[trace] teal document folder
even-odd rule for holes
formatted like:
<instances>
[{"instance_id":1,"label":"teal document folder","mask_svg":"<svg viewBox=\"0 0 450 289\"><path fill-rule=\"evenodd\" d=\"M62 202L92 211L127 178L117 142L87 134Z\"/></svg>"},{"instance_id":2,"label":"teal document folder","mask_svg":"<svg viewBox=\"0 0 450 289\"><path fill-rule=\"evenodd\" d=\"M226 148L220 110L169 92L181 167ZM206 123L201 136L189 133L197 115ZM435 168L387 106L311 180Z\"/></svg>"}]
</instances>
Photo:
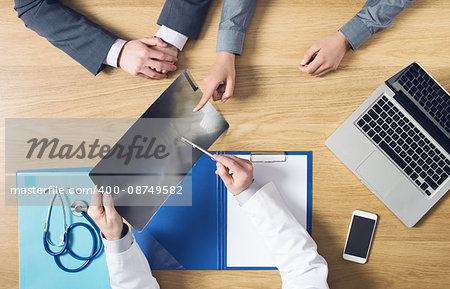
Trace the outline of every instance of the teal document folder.
<instances>
[{"instance_id":1,"label":"teal document folder","mask_svg":"<svg viewBox=\"0 0 450 289\"><path fill-rule=\"evenodd\" d=\"M20 288L27 289L73 289L86 288L110 289L108 272L104 255L104 251L83 270L77 273L67 273L58 268L53 257L47 254L43 247L43 231L51 196L42 194L37 197L19 194L17 198L18 210L19 246ZM88 175L91 168L83 168L79 169L59 169L19 171L16 175L17 188L45 188L50 186L67 187L92 188L93 184ZM73 251L83 256L89 255L92 245L91 234L85 228L75 228L70 240ZM64 232L62 209L57 198L52 211L49 227L51 242L59 243ZM90 202L90 195L77 194L72 196L64 195L65 209L68 225L75 222L88 222L82 217L77 217L70 213L70 205L74 200L81 199ZM60 260L67 268L75 268L83 263L65 254Z\"/></svg>"}]
</instances>

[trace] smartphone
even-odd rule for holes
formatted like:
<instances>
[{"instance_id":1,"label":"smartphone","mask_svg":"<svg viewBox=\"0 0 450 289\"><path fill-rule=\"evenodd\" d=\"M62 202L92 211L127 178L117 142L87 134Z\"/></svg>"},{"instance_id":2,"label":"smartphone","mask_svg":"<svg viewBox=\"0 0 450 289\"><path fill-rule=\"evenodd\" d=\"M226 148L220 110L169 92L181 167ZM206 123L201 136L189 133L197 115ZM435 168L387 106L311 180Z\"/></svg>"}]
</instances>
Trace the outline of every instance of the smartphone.
<instances>
[{"instance_id":1,"label":"smartphone","mask_svg":"<svg viewBox=\"0 0 450 289\"><path fill-rule=\"evenodd\" d=\"M367 262L367 260L377 221L377 215L375 214L362 211L358 210L355 210L352 215L352 219L349 228L345 246L343 254L343 259L363 264Z\"/></svg>"}]
</instances>

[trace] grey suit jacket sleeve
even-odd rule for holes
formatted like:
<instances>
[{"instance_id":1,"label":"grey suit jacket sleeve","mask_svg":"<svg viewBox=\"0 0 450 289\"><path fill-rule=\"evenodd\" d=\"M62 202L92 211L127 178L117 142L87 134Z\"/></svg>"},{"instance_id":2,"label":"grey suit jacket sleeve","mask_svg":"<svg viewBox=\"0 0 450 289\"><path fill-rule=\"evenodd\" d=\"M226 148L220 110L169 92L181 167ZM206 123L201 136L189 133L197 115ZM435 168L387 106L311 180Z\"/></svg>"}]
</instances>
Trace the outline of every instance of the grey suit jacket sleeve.
<instances>
[{"instance_id":1,"label":"grey suit jacket sleeve","mask_svg":"<svg viewBox=\"0 0 450 289\"><path fill-rule=\"evenodd\" d=\"M15 9L18 13L18 17L24 22L27 27L44 37L56 47L60 49L82 65L94 75L98 74L101 70L106 56L117 37L73 10L63 5L56 0L15 0Z\"/></svg>"},{"instance_id":2,"label":"grey suit jacket sleeve","mask_svg":"<svg viewBox=\"0 0 450 289\"><path fill-rule=\"evenodd\" d=\"M197 39L199 34L208 10L210 2L210 0L167 0L165 3L157 23L159 25L163 25L172 29L190 38Z\"/></svg>"},{"instance_id":3,"label":"grey suit jacket sleeve","mask_svg":"<svg viewBox=\"0 0 450 289\"><path fill-rule=\"evenodd\" d=\"M387 28L402 11L416 0L367 0L363 8L348 22L341 28L339 29L344 35L349 42L354 51L372 35Z\"/></svg>"}]
</instances>

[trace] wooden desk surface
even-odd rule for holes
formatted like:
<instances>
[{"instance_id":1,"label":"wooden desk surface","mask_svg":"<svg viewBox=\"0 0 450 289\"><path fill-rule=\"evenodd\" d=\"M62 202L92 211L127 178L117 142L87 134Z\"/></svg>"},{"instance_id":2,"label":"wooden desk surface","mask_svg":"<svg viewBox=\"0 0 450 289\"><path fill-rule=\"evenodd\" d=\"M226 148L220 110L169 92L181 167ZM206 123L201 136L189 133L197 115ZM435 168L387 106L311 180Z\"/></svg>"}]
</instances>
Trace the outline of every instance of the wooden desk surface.
<instances>
[{"instance_id":1,"label":"wooden desk surface","mask_svg":"<svg viewBox=\"0 0 450 289\"><path fill-rule=\"evenodd\" d=\"M446 89L450 91L450 0L420 0L401 14L391 27L371 38L356 52L348 52L338 71L321 78L313 78L298 71L296 67L308 47L318 39L335 31L355 14L364 4L365 0L345 0L299 1L260 1L247 34L243 55L237 59L237 81L234 98L223 105L215 105L230 124L230 129L213 146L213 150L313 150L313 236L329 265L329 283L331 288L448 288L450 280L450 200L448 193L415 228L408 229L324 146L325 140L383 81L413 61L421 63ZM183 70L188 67L203 89L202 79L215 59L215 46L221 3L212 3L199 40L190 40L181 54L177 71L167 80L151 81L133 77L121 70L108 68L95 77L45 40L26 28L16 15L12 1L0 0L0 113L2 118L0 155L2 175L4 175L4 118L101 118L110 117L137 118ZM155 23L163 4L161 0L112 1L108 0L71 0L70 5L122 37L129 39L153 35L159 29ZM154 271L162 288L276 288L281 286L278 271ZM368 264L360 265L342 260L341 256L351 214L354 209L362 209L379 214L379 220ZM2 203L0 209L0 283L2 288L19 288L17 213L16 208ZM0 186L4 197L4 182L3 177Z\"/></svg>"}]
</instances>

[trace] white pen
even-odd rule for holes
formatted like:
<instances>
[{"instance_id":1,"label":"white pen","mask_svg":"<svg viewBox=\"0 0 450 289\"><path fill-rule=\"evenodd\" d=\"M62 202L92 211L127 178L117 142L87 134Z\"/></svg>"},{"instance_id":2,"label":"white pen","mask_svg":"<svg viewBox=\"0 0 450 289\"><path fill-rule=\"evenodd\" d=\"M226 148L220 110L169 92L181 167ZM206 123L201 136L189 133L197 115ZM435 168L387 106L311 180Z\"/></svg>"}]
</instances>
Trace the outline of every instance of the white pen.
<instances>
[{"instance_id":1,"label":"white pen","mask_svg":"<svg viewBox=\"0 0 450 289\"><path fill-rule=\"evenodd\" d=\"M213 154L210 153L210 152L194 143L183 137L181 137L180 140L185 143L190 145L200 151L207 155L212 159L214 160Z\"/></svg>"}]
</instances>

